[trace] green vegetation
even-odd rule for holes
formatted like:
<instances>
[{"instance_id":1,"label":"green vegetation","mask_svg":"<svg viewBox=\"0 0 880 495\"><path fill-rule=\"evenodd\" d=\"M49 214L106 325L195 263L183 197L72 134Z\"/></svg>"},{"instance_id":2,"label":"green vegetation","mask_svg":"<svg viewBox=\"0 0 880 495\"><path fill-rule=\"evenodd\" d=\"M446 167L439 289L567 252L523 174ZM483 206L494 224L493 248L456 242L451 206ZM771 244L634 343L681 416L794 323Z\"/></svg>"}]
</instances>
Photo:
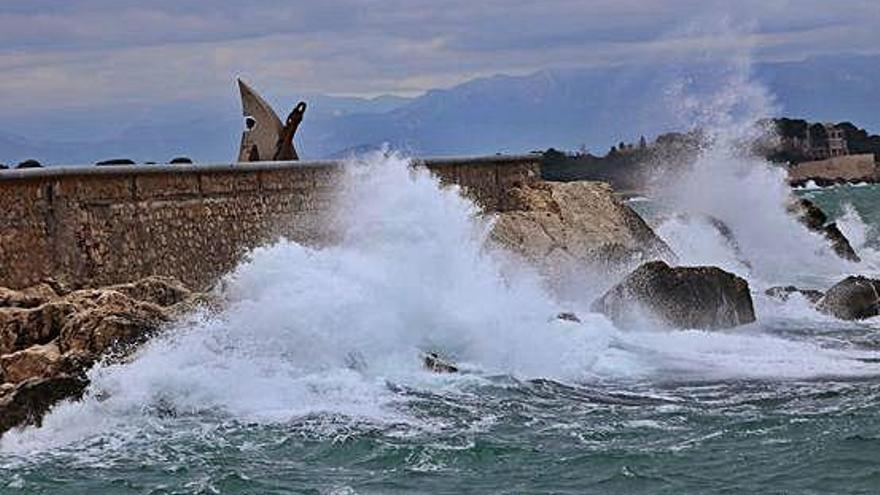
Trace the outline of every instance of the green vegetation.
<instances>
[{"instance_id":1,"label":"green vegetation","mask_svg":"<svg viewBox=\"0 0 880 495\"><path fill-rule=\"evenodd\" d=\"M822 123L811 123L802 119L777 118L772 120L781 142L776 146L766 152L766 157L772 161L780 163L798 163L813 159L803 143L809 142L820 145L828 139L826 128ZM861 154L870 153L874 154L876 159L880 161L880 136L870 134L864 129L859 128L849 121L833 124L837 128L842 130L850 154Z\"/></svg>"},{"instance_id":2,"label":"green vegetation","mask_svg":"<svg viewBox=\"0 0 880 495\"><path fill-rule=\"evenodd\" d=\"M552 148L543 153L542 176L545 180L558 181L595 180L610 182L617 191L632 191L641 189L655 165L688 158L695 155L701 140L700 134L696 132L688 133L669 133L658 136L653 144L648 144L644 137L640 138L638 145L621 142L611 147L606 156L596 156L589 153L567 153Z\"/></svg>"},{"instance_id":3,"label":"green vegetation","mask_svg":"<svg viewBox=\"0 0 880 495\"><path fill-rule=\"evenodd\" d=\"M611 147L606 156L598 156L584 152L577 153L560 151L552 148L543 153L542 175L545 180L558 181L597 180L609 182L619 191L641 190L652 171L659 165L683 162L695 155L704 139L699 130L686 133L671 132L659 136L650 144L642 137L637 144L619 143ZM779 139L755 144L754 152L775 163L792 164L812 160L809 147L826 145L829 139L825 125L801 119L779 118L765 122L772 131L774 126ZM880 136L871 134L849 122L833 124L842 131L850 154L873 153L880 162Z\"/></svg>"}]
</instances>

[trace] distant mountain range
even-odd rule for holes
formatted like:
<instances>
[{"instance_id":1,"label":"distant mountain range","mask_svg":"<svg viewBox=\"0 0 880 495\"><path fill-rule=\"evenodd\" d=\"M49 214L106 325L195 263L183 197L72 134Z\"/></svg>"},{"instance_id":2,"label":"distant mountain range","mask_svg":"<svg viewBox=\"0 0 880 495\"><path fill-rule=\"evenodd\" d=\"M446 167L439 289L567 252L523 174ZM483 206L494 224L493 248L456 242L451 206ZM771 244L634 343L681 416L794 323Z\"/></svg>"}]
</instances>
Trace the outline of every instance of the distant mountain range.
<instances>
[{"instance_id":1,"label":"distant mountain range","mask_svg":"<svg viewBox=\"0 0 880 495\"><path fill-rule=\"evenodd\" d=\"M419 155L515 153L548 148L573 149L584 146L596 153L604 153L612 144L688 127L676 114L676 85L687 78L705 79L710 85L719 74L711 67L672 68L661 66L547 70L524 76L498 76L476 79L449 89L433 90L415 98L388 96L371 99L316 96L305 98L311 103L297 141L303 158L337 157L377 147L384 143ZM17 135L13 124L0 133L0 162L12 163L32 157L47 163L90 163L106 158L164 161L181 154L202 162L228 161L235 156L242 126L236 99L219 102L180 103L152 108L149 113L120 118L121 112L74 115L61 122L22 122L20 127L27 130L27 137ZM801 62L767 63L754 66L755 77L776 94L781 114L817 121L851 121L874 132L880 130L880 56L815 57ZM282 115L297 102L298 96L272 99ZM95 137L84 137L82 129L94 125ZM79 129L78 134L64 129Z\"/></svg>"}]
</instances>

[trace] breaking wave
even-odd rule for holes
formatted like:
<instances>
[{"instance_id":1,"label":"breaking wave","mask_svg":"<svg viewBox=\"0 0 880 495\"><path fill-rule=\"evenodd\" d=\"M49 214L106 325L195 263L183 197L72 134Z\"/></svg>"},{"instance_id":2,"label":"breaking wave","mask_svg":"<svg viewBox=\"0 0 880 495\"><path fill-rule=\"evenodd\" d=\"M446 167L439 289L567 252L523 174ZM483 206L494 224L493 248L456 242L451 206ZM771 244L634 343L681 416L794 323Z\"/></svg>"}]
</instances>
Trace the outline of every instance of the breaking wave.
<instances>
[{"instance_id":1,"label":"breaking wave","mask_svg":"<svg viewBox=\"0 0 880 495\"><path fill-rule=\"evenodd\" d=\"M658 232L680 256L683 264L713 264L747 277L754 289L783 284L805 285L825 289L844 276L876 266L876 253L866 250L864 263L858 264L838 258L822 236L806 229L788 210L793 197L784 168L768 162L756 153L756 144L773 142L775 129L765 119L779 113L773 97L764 86L752 78L750 61L747 56L740 56L713 71L714 76L683 84L675 95L676 112L683 128L693 128L693 136L699 143L695 154L660 164L649 188L649 195L673 213L659 222ZM864 223L853 209L846 219L846 228L858 245L864 243ZM718 231L718 225L726 226L735 246Z\"/></svg>"},{"instance_id":2,"label":"breaking wave","mask_svg":"<svg viewBox=\"0 0 880 495\"><path fill-rule=\"evenodd\" d=\"M197 314L145 347L127 363L101 365L91 372L92 383L85 401L60 405L45 419L43 427L8 433L2 440L3 451L20 453L100 437L104 446L115 444L106 438L135 438L166 420L182 422L182 418L275 424L298 420L315 415L342 416L350 420L424 426L402 406L410 399L407 391L427 389L437 392L480 386L501 375L517 380L545 378L568 383L644 380L747 377L772 379L874 374L877 366L860 360L873 354L845 348L830 349L810 340L782 338L759 324L724 332L646 330L620 333L605 317L587 311L590 301L580 301L573 307L561 307L528 269L513 270L504 253L486 248L486 237L491 224L456 188L442 188L426 170L412 168L405 158L376 154L347 164L349 172L340 193L343 240L335 246L316 248L285 240L253 251L245 262L224 279L223 294L229 305L219 314ZM420 367L423 352L437 352L455 361L464 371L458 375L433 375ZM581 324L554 319L563 310L575 310L582 318Z\"/></svg>"}]
</instances>

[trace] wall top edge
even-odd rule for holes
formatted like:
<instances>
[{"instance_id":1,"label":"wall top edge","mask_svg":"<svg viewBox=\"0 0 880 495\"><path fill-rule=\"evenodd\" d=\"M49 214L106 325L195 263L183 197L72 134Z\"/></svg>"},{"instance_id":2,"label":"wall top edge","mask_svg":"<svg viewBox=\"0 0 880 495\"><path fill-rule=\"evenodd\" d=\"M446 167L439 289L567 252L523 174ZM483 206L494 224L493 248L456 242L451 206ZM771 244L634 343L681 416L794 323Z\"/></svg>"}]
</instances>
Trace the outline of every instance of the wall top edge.
<instances>
[{"instance_id":1,"label":"wall top edge","mask_svg":"<svg viewBox=\"0 0 880 495\"><path fill-rule=\"evenodd\" d=\"M97 176L124 176L158 174L221 173L252 171L273 171L300 168L333 167L358 160L355 158L351 160L320 160L272 162L187 164L127 165L109 165L105 166L87 165L75 165L53 166L40 168L0 170L0 182L14 180L28 180L74 176L92 177ZM527 155L496 155L429 157L411 157L412 162L431 166L446 166L503 163L520 164L540 162L542 158L538 153Z\"/></svg>"}]
</instances>

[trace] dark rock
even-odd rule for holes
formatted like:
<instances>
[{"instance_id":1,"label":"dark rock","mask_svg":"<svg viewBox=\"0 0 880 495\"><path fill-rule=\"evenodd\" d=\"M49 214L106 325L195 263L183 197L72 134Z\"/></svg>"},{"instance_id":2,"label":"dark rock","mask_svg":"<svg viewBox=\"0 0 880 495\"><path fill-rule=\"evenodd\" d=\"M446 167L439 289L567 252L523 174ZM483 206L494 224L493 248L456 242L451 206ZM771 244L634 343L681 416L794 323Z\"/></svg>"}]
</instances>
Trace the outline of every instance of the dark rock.
<instances>
[{"instance_id":1,"label":"dark rock","mask_svg":"<svg viewBox=\"0 0 880 495\"><path fill-rule=\"evenodd\" d=\"M840 230L835 223L831 223L823 227L821 232L830 242L835 253L840 257L846 260L854 262L860 262L861 259L852 247L848 240Z\"/></svg>"},{"instance_id":2,"label":"dark rock","mask_svg":"<svg viewBox=\"0 0 880 495\"><path fill-rule=\"evenodd\" d=\"M671 267L663 261L654 261L642 265L594 303L592 310L605 314L620 327L628 328L637 327L642 321L639 316L649 316L671 327L709 329L729 328L754 322L755 316L748 284L744 279L715 267Z\"/></svg>"},{"instance_id":3,"label":"dark rock","mask_svg":"<svg viewBox=\"0 0 880 495\"><path fill-rule=\"evenodd\" d=\"M186 157L177 157L172 159L169 163L172 164L192 164L193 162L190 158Z\"/></svg>"},{"instance_id":4,"label":"dark rock","mask_svg":"<svg viewBox=\"0 0 880 495\"><path fill-rule=\"evenodd\" d=\"M732 230L725 222L715 217L707 215L709 222L724 239L728 246L733 252L737 260L747 268L750 270L752 269L751 263L746 258Z\"/></svg>"},{"instance_id":5,"label":"dark rock","mask_svg":"<svg viewBox=\"0 0 880 495\"><path fill-rule=\"evenodd\" d=\"M19 163L16 167L17 169L38 168L42 168L42 164L36 160L30 159L32 160L27 160Z\"/></svg>"},{"instance_id":6,"label":"dark rock","mask_svg":"<svg viewBox=\"0 0 880 495\"><path fill-rule=\"evenodd\" d=\"M556 319L564 321L574 322L577 323L581 323L580 319L575 313L569 312L563 312L556 315Z\"/></svg>"},{"instance_id":7,"label":"dark rock","mask_svg":"<svg viewBox=\"0 0 880 495\"><path fill-rule=\"evenodd\" d=\"M860 258L852 247L848 240L834 223L828 223L828 217L821 209L812 202L806 199L800 199L790 207L790 211L798 215L800 221L810 230L822 234L829 242L832 248L837 255L843 259L855 262L861 262Z\"/></svg>"},{"instance_id":8,"label":"dark rock","mask_svg":"<svg viewBox=\"0 0 880 495\"><path fill-rule=\"evenodd\" d=\"M10 168L7 165L0 163L0 170L6 170Z\"/></svg>"},{"instance_id":9,"label":"dark rock","mask_svg":"<svg viewBox=\"0 0 880 495\"><path fill-rule=\"evenodd\" d=\"M435 353L429 353L424 355L423 360L423 365L425 369L437 373L456 373L460 370L455 365L445 360Z\"/></svg>"},{"instance_id":10,"label":"dark rock","mask_svg":"<svg viewBox=\"0 0 880 495\"><path fill-rule=\"evenodd\" d=\"M40 426L44 416L54 405L63 400L68 399L79 400L88 386L88 380L82 375L60 375L49 378L38 378L27 380L8 390L0 398L0 435L13 428L31 425Z\"/></svg>"},{"instance_id":11,"label":"dark rock","mask_svg":"<svg viewBox=\"0 0 880 495\"><path fill-rule=\"evenodd\" d=\"M130 159L112 159L108 160L100 161L94 165L100 166L123 165L134 165L137 163Z\"/></svg>"},{"instance_id":12,"label":"dark rock","mask_svg":"<svg viewBox=\"0 0 880 495\"><path fill-rule=\"evenodd\" d=\"M714 216L706 214L679 214L675 216L682 221L690 224L694 218L704 219L722 238L727 247L732 251L737 261L745 267L751 270L752 266L744 254L738 241L732 229L722 220Z\"/></svg>"},{"instance_id":13,"label":"dark rock","mask_svg":"<svg viewBox=\"0 0 880 495\"><path fill-rule=\"evenodd\" d=\"M794 212L798 214L800 221L811 230L820 230L828 221L828 217L822 210L811 201L806 199L799 199L794 208Z\"/></svg>"},{"instance_id":14,"label":"dark rock","mask_svg":"<svg viewBox=\"0 0 880 495\"><path fill-rule=\"evenodd\" d=\"M783 301L787 301L792 294L800 294L812 304L816 304L824 295L820 290L800 289L794 286L786 286L784 287L773 287L765 291L765 294L770 297Z\"/></svg>"},{"instance_id":15,"label":"dark rock","mask_svg":"<svg viewBox=\"0 0 880 495\"><path fill-rule=\"evenodd\" d=\"M345 359L345 364L347 368L356 371L362 372L366 370L368 366L366 360L362 354L358 351L352 351L347 353Z\"/></svg>"},{"instance_id":16,"label":"dark rock","mask_svg":"<svg viewBox=\"0 0 880 495\"><path fill-rule=\"evenodd\" d=\"M869 318L880 314L880 280L871 279L861 276L850 276L829 289L817 305L817 310L843 320L857 320Z\"/></svg>"}]
</instances>

